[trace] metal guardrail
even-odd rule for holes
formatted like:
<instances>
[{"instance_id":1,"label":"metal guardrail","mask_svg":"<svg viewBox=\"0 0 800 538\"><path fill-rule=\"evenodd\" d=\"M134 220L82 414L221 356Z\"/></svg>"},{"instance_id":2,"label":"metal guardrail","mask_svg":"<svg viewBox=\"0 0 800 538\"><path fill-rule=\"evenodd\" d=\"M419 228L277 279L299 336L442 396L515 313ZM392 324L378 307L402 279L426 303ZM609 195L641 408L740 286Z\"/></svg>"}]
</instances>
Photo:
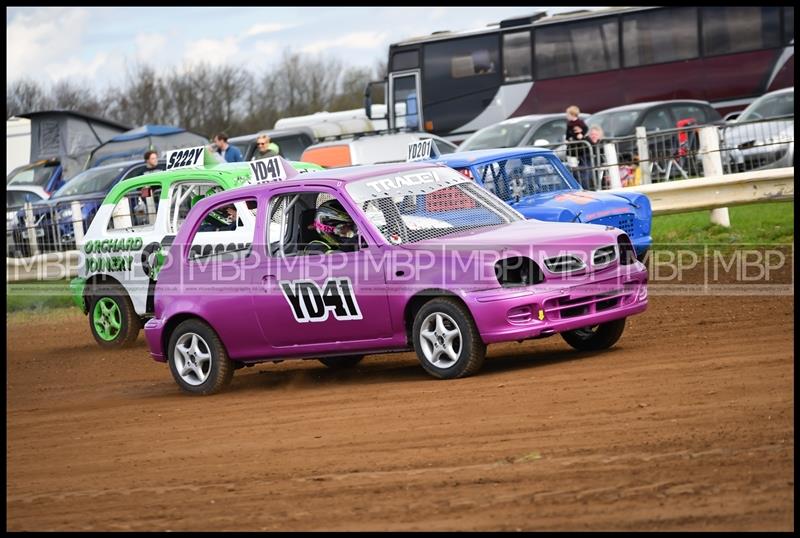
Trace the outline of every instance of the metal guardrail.
<instances>
[{"instance_id":1,"label":"metal guardrail","mask_svg":"<svg viewBox=\"0 0 800 538\"><path fill-rule=\"evenodd\" d=\"M794 200L794 167L785 167L776 169L756 171L652 184L613 189L608 192L618 192L633 191L646 194L650 199L654 215L660 215L741 205L758 202L776 202Z\"/></svg>"}]
</instances>

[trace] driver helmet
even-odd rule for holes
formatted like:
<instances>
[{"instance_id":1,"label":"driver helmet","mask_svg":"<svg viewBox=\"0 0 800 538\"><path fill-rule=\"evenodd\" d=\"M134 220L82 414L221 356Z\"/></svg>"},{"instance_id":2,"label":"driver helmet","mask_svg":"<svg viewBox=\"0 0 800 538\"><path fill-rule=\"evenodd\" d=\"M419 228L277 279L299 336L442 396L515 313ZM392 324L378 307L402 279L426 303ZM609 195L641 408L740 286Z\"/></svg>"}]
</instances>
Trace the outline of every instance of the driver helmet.
<instances>
[{"instance_id":1,"label":"driver helmet","mask_svg":"<svg viewBox=\"0 0 800 538\"><path fill-rule=\"evenodd\" d=\"M353 239L356 235L356 227L352 219L338 200L328 200L320 205L317 209L314 221L313 226L323 240L330 245L337 245L341 243L347 243L349 239Z\"/></svg>"}]
</instances>

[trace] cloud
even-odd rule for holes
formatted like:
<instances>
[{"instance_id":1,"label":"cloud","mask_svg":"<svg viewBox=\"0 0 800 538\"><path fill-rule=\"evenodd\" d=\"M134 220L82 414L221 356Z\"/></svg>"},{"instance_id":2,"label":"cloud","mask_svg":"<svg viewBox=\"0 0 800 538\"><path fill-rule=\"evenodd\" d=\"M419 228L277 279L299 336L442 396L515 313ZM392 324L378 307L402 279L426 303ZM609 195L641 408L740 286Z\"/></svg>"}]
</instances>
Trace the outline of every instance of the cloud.
<instances>
[{"instance_id":1,"label":"cloud","mask_svg":"<svg viewBox=\"0 0 800 538\"><path fill-rule=\"evenodd\" d=\"M136 59L141 62L151 64L156 63L156 59L160 57L165 49L167 41L165 37L161 34L153 33L136 34L134 41L136 49Z\"/></svg>"},{"instance_id":2,"label":"cloud","mask_svg":"<svg viewBox=\"0 0 800 538\"><path fill-rule=\"evenodd\" d=\"M45 65L54 65L78 61L74 58L83 46L82 36L86 35L86 25L89 14L84 10L71 8L69 9L43 9L18 11L17 16L7 23L7 80L13 80L28 76L40 80ZM56 72L46 73L52 80L56 80L71 69L61 69Z\"/></svg>"},{"instance_id":3,"label":"cloud","mask_svg":"<svg viewBox=\"0 0 800 538\"><path fill-rule=\"evenodd\" d=\"M77 77L93 79L101 69L106 70L110 57L108 53L102 52L97 54L90 60L84 61L75 57L60 61L47 64L45 70L50 76L52 80L57 81L66 78Z\"/></svg>"},{"instance_id":4,"label":"cloud","mask_svg":"<svg viewBox=\"0 0 800 538\"><path fill-rule=\"evenodd\" d=\"M387 32L376 32L369 31L365 32L356 32L348 34L336 39L322 40L313 42L301 48L301 52L312 53L317 53L332 48L371 49L384 43L388 36Z\"/></svg>"},{"instance_id":5,"label":"cloud","mask_svg":"<svg viewBox=\"0 0 800 538\"><path fill-rule=\"evenodd\" d=\"M239 59L240 52L239 47L239 40L234 36L229 36L221 39L202 39L190 42L186 46L184 54L184 62L188 65L193 65L201 63L207 63L211 65L223 65Z\"/></svg>"},{"instance_id":6,"label":"cloud","mask_svg":"<svg viewBox=\"0 0 800 538\"><path fill-rule=\"evenodd\" d=\"M250 37L266 33L272 33L281 31L290 28L297 26L296 24L268 23L263 24L257 24L249 28L245 33L245 37Z\"/></svg>"}]
</instances>

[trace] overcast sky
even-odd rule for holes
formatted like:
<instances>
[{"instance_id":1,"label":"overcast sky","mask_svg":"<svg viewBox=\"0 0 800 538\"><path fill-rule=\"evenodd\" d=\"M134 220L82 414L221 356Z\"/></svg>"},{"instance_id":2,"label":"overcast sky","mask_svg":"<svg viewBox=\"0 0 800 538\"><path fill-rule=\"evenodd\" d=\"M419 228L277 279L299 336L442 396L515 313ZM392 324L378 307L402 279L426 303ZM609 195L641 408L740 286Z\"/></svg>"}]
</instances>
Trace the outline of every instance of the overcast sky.
<instances>
[{"instance_id":1,"label":"overcast sky","mask_svg":"<svg viewBox=\"0 0 800 538\"><path fill-rule=\"evenodd\" d=\"M245 64L256 73L262 72L278 59L286 46L297 52L335 56L347 65L373 68L378 59L386 60L390 43L440 30L464 30L480 28L503 19L527 15L544 9L551 13L584 9L579 7L380 7L376 8L344 7L200 7L196 8L116 7L43 8L7 7L7 81L12 82L23 77L47 84L66 78L90 83L98 89L123 83L126 67L144 61L161 71L170 70L202 61L214 64Z\"/></svg>"}]
</instances>

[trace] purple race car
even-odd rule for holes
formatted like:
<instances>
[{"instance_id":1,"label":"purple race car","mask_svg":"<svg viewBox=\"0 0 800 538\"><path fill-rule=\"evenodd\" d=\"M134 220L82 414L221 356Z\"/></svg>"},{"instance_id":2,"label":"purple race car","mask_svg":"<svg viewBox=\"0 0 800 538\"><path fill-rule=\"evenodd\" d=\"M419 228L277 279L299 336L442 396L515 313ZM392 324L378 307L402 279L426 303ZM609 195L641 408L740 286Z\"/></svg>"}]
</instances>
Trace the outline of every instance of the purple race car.
<instances>
[{"instance_id":1,"label":"purple race car","mask_svg":"<svg viewBox=\"0 0 800 538\"><path fill-rule=\"evenodd\" d=\"M300 175L287 165L265 175L262 184L231 190L199 200L175 238L155 289L155 316L145 324L145 334L154 360L167 363L177 384L189 393L212 394L229 383L235 369L267 361L316 358L331 368L354 366L366 354L414 349L424 369L435 378L452 379L477 373L483 362L487 344L547 337L558 333L577 350L600 350L612 346L622 334L626 317L644 311L647 305L647 270L637 259L628 235L611 226L530 221L489 192L447 166L422 162L328 170ZM254 230L243 230L240 243L212 245L203 236L208 215L225 209L233 228L243 210L255 215Z\"/></svg>"}]
</instances>

